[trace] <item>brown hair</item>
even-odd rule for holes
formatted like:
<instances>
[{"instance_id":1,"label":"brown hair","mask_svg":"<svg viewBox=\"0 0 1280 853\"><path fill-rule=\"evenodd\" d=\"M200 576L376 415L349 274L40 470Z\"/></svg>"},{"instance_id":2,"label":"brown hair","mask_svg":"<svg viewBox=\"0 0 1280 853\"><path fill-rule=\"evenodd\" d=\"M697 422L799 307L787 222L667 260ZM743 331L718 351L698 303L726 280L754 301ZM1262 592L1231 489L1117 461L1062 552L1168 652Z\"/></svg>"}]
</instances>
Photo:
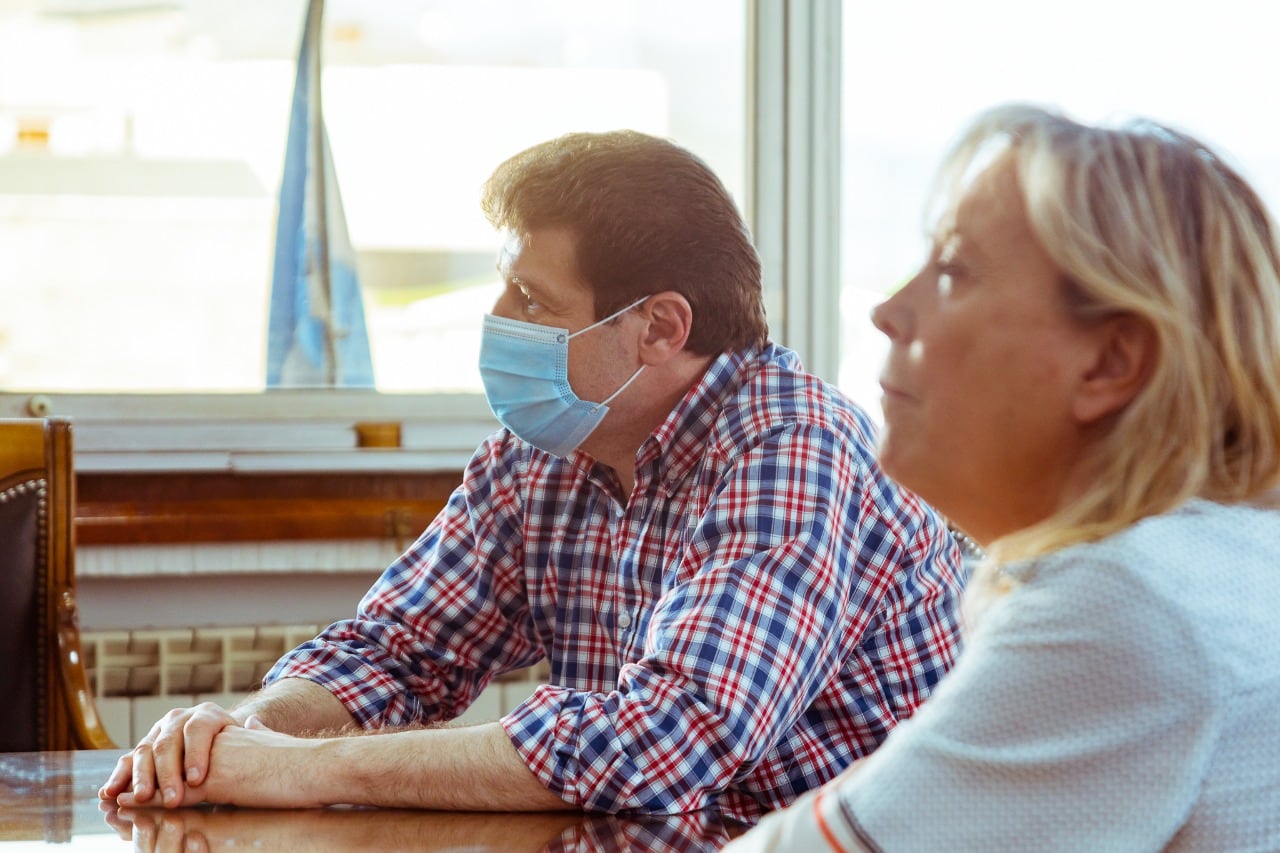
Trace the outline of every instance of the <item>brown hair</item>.
<instances>
[{"instance_id":1,"label":"brown hair","mask_svg":"<svg viewBox=\"0 0 1280 853\"><path fill-rule=\"evenodd\" d=\"M725 187L705 163L690 152L670 142L631 130L602 133L573 133L530 147L502 163L484 185L481 205L491 225L525 236L541 228L566 227L576 235L579 271L594 289L596 318L604 317L648 294L669 290L682 294L693 308L693 323L687 347L694 354L709 355L765 344L768 334L762 296L760 261L745 223Z\"/></svg>"}]
</instances>

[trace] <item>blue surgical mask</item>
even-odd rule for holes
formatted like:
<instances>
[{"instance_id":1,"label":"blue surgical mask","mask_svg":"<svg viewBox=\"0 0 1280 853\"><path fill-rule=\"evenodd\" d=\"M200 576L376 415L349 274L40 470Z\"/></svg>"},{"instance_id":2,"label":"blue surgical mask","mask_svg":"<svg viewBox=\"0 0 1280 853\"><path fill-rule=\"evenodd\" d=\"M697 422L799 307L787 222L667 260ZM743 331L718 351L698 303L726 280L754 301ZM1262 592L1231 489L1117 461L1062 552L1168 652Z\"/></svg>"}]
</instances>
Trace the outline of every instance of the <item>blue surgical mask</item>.
<instances>
[{"instance_id":1,"label":"blue surgical mask","mask_svg":"<svg viewBox=\"0 0 1280 853\"><path fill-rule=\"evenodd\" d=\"M564 329L489 315L484 320L479 360L480 373L489 405L500 423L524 441L557 457L566 457L584 441L606 416L609 404L640 375L643 365L611 395L601 403L584 402L573 391L568 380L568 341L602 325L642 303L644 298L573 334Z\"/></svg>"}]
</instances>

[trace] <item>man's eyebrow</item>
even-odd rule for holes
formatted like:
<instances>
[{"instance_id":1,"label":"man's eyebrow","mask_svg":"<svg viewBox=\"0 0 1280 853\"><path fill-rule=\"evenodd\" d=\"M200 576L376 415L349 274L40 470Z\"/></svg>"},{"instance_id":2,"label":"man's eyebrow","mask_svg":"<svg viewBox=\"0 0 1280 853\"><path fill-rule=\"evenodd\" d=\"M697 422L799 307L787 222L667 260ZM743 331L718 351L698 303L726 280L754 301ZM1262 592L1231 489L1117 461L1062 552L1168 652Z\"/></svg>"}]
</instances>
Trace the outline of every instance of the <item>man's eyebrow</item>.
<instances>
[{"instance_id":1,"label":"man's eyebrow","mask_svg":"<svg viewBox=\"0 0 1280 853\"><path fill-rule=\"evenodd\" d=\"M502 278L504 282L517 280L523 284L527 284L527 279L514 272L514 265L510 259L502 256L495 264L495 269Z\"/></svg>"},{"instance_id":2,"label":"man's eyebrow","mask_svg":"<svg viewBox=\"0 0 1280 853\"><path fill-rule=\"evenodd\" d=\"M545 301L549 298L550 291L537 280L529 278L518 272L512 267L508 267L503 274L506 280L516 283L522 290L533 296Z\"/></svg>"}]
</instances>

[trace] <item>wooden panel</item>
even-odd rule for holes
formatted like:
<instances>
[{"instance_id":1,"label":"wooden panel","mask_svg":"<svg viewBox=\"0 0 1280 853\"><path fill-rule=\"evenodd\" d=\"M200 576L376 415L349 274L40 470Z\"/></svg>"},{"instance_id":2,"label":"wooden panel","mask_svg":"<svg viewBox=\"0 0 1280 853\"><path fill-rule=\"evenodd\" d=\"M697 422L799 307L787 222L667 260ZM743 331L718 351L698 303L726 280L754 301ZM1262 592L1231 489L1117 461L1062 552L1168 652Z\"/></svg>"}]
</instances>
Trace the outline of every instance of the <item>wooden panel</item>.
<instances>
[{"instance_id":1,"label":"wooden panel","mask_svg":"<svg viewBox=\"0 0 1280 853\"><path fill-rule=\"evenodd\" d=\"M44 427L39 420L4 419L2 423L4 437L0 444L0 472L7 474L18 471L43 471L45 466L45 436Z\"/></svg>"},{"instance_id":2,"label":"wooden panel","mask_svg":"<svg viewBox=\"0 0 1280 853\"><path fill-rule=\"evenodd\" d=\"M162 473L138 474L82 472L77 475L78 497L76 512L77 540L82 544L131 544L339 539L392 538L404 543L412 540L442 508L461 478L461 472L393 474L343 473L303 474Z\"/></svg>"}]
</instances>

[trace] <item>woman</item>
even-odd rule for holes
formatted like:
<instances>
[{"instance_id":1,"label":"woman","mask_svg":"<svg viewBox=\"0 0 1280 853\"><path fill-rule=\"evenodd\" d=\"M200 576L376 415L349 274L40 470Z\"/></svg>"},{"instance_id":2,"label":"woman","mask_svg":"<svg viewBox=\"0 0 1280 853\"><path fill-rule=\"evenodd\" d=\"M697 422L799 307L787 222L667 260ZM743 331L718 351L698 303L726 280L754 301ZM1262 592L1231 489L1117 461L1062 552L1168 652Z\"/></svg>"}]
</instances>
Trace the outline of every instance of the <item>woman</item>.
<instances>
[{"instance_id":1,"label":"woman","mask_svg":"<svg viewBox=\"0 0 1280 853\"><path fill-rule=\"evenodd\" d=\"M1084 126L1040 109L1012 105L984 113L966 132L945 165L933 251L922 271L872 315L892 344L882 377L885 424L879 451L884 470L937 507L987 551L970 590L967 648L932 698L875 752L827 787L763 821L730 850L1280 850L1280 511L1280 269L1275 228L1258 198L1237 173L1198 141L1144 121L1114 129Z\"/></svg>"}]
</instances>

